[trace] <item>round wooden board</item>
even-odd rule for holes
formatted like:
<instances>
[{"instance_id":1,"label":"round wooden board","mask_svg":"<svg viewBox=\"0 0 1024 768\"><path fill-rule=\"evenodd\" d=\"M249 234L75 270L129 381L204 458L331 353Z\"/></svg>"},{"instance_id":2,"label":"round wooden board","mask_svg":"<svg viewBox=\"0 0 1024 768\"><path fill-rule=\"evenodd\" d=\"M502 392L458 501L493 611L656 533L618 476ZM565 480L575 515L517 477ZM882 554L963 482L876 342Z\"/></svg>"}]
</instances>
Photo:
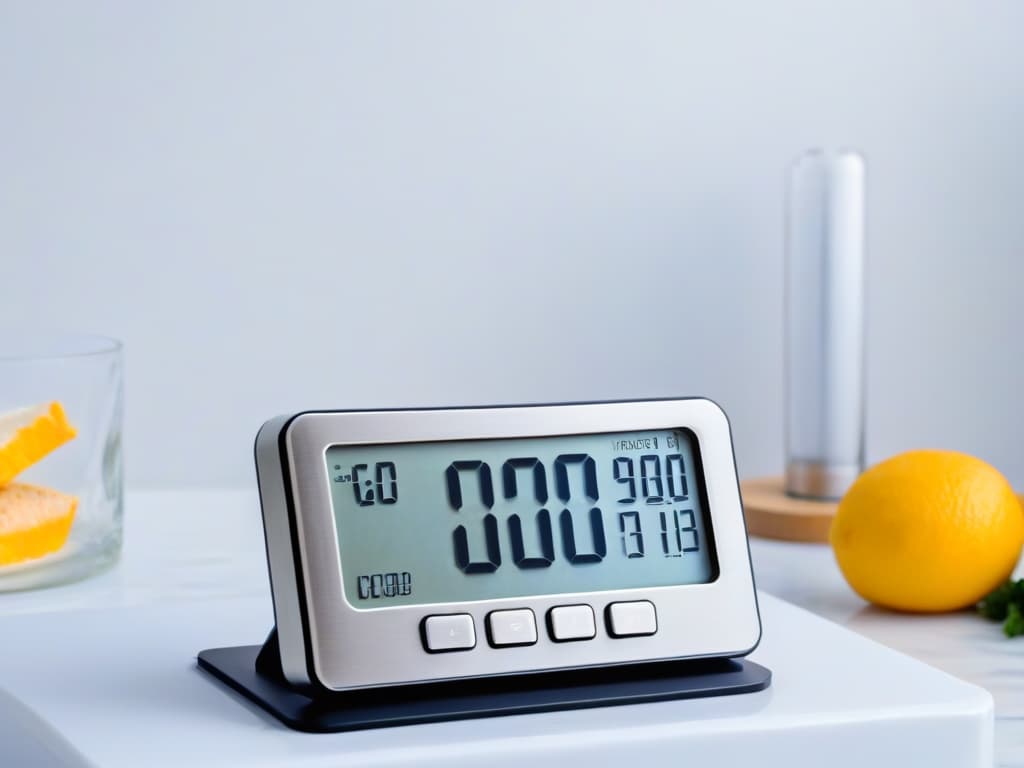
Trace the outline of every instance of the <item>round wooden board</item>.
<instances>
[{"instance_id":1,"label":"round wooden board","mask_svg":"<svg viewBox=\"0 0 1024 768\"><path fill-rule=\"evenodd\" d=\"M748 480L741 483L741 490L748 533L760 537L792 541L828 543L829 530L837 507L836 501L821 501L791 497L784 492L784 477L767 477Z\"/></svg>"}]
</instances>

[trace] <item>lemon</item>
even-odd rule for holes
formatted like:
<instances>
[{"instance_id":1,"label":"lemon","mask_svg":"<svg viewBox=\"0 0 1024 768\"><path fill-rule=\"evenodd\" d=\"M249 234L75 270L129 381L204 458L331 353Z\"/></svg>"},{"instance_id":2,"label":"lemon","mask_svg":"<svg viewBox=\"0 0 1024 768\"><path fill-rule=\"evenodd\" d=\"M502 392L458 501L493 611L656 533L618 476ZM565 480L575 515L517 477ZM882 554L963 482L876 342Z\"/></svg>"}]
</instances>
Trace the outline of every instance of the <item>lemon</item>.
<instances>
[{"instance_id":1,"label":"lemon","mask_svg":"<svg viewBox=\"0 0 1024 768\"><path fill-rule=\"evenodd\" d=\"M915 612L950 612L973 604L1009 577L1018 559L1024 539L1024 510L1009 483L996 469L979 459L954 451L920 450L900 454L865 470L840 501L829 535L839 567L851 587L864 599L892 609Z\"/></svg>"},{"instance_id":2,"label":"lemon","mask_svg":"<svg viewBox=\"0 0 1024 768\"><path fill-rule=\"evenodd\" d=\"M0 565L7 565L39 557L61 549L67 540L77 507L77 501L75 497L54 490L17 483L13 483L0 489Z\"/></svg>"},{"instance_id":3,"label":"lemon","mask_svg":"<svg viewBox=\"0 0 1024 768\"><path fill-rule=\"evenodd\" d=\"M23 470L34 464L54 450L75 437L77 431L68 423L61 403L52 403L14 410L0 415L0 488L8 483Z\"/></svg>"}]
</instances>

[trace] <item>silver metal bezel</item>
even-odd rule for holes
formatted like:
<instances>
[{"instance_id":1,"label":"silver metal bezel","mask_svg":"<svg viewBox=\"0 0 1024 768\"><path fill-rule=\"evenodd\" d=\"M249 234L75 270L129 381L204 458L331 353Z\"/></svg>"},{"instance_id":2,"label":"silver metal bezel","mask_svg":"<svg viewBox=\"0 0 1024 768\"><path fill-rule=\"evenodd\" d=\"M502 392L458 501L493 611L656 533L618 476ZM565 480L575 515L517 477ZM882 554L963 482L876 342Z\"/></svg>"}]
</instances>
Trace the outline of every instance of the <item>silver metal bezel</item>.
<instances>
[{"instance_id":1,"label":"silver metal bezel","mask_svg":"<svg viewBox=\"0 0 1024 768\"><path fill-rule=\"evenodd\" d=\"M634 402L425 410L302 413L287 421L275 440L285 453L274 462L269 450L256 449L283 666L290 680L338 690L672 659L746 655L757 645L761 631L728 421L721 409L708 399L687 399ZM588 434L683 427L695 434L705 477L706 499L715 541L719 577L704 584L389 607L370 610L352 608L345 598L325 453L328 446ZM479 637L483 637L485 617L492 610L530 607L539 620L539 642L532 646L492 648L485 641L466 653L427 654L422 645L419 626L426 615L464 612L473 615ZM659 630L654 636L611 639L602 623L609 602L649 600L656 604ZM551 607L583 603L593 606L598 624L597 638L568 644L551 641L542 620ZM286 542L280 520L271 526L267 516L288 514L288 508L268 509L264 485L274 486L272 476L284 469L290 489L291 533ZM282 619L292 624L302 615L302 627L282 626ZM266 449L274 433L262 440Z\"/></svg>"}]
</instances>

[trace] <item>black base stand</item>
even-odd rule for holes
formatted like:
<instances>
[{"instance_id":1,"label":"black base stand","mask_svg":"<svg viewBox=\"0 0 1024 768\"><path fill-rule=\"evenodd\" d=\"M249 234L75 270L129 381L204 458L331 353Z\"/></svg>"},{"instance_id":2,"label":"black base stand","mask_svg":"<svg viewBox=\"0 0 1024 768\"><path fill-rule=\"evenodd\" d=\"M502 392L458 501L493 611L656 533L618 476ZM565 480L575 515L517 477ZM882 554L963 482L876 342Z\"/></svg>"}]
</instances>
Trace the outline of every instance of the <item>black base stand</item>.
<instances>
[{"instance_id":1,"label":"black base stand","mask_svg":"<svg viewBox=\"0 0 1024 768\"><path fill-rule=\"evenodd\" d=\"M294 729L309 732L333 732L459 719L747 693L763 690L770 685L771 671L751 661L727 659L656 663L609 668L481 679L310 696L291 688L281 673L279 649L275 630L263 646L245 646L211 649L199 652L198 666Z\"/></svg>"}]
</instances>

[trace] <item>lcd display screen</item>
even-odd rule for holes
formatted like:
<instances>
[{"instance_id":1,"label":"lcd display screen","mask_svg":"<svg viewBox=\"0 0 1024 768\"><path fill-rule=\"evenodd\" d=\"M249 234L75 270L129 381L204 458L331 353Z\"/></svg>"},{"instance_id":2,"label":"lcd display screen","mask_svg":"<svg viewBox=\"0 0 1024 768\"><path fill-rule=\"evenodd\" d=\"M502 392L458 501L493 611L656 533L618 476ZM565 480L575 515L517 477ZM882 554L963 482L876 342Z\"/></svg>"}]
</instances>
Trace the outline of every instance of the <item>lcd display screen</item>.
<instances>
[{"instance_id":1,"label":"lcd display screen","mask_svg":"<svg viewBox=\"0 0 1024 768\"><path fill-rule=\"evenodd\" d=\"M582 435L396 444L330 446L326 458L346 598L355 608L372 609L395 606L706 583L715 579L714 545L696 438L686 429Z\"/></svg>"}]
</instances>

